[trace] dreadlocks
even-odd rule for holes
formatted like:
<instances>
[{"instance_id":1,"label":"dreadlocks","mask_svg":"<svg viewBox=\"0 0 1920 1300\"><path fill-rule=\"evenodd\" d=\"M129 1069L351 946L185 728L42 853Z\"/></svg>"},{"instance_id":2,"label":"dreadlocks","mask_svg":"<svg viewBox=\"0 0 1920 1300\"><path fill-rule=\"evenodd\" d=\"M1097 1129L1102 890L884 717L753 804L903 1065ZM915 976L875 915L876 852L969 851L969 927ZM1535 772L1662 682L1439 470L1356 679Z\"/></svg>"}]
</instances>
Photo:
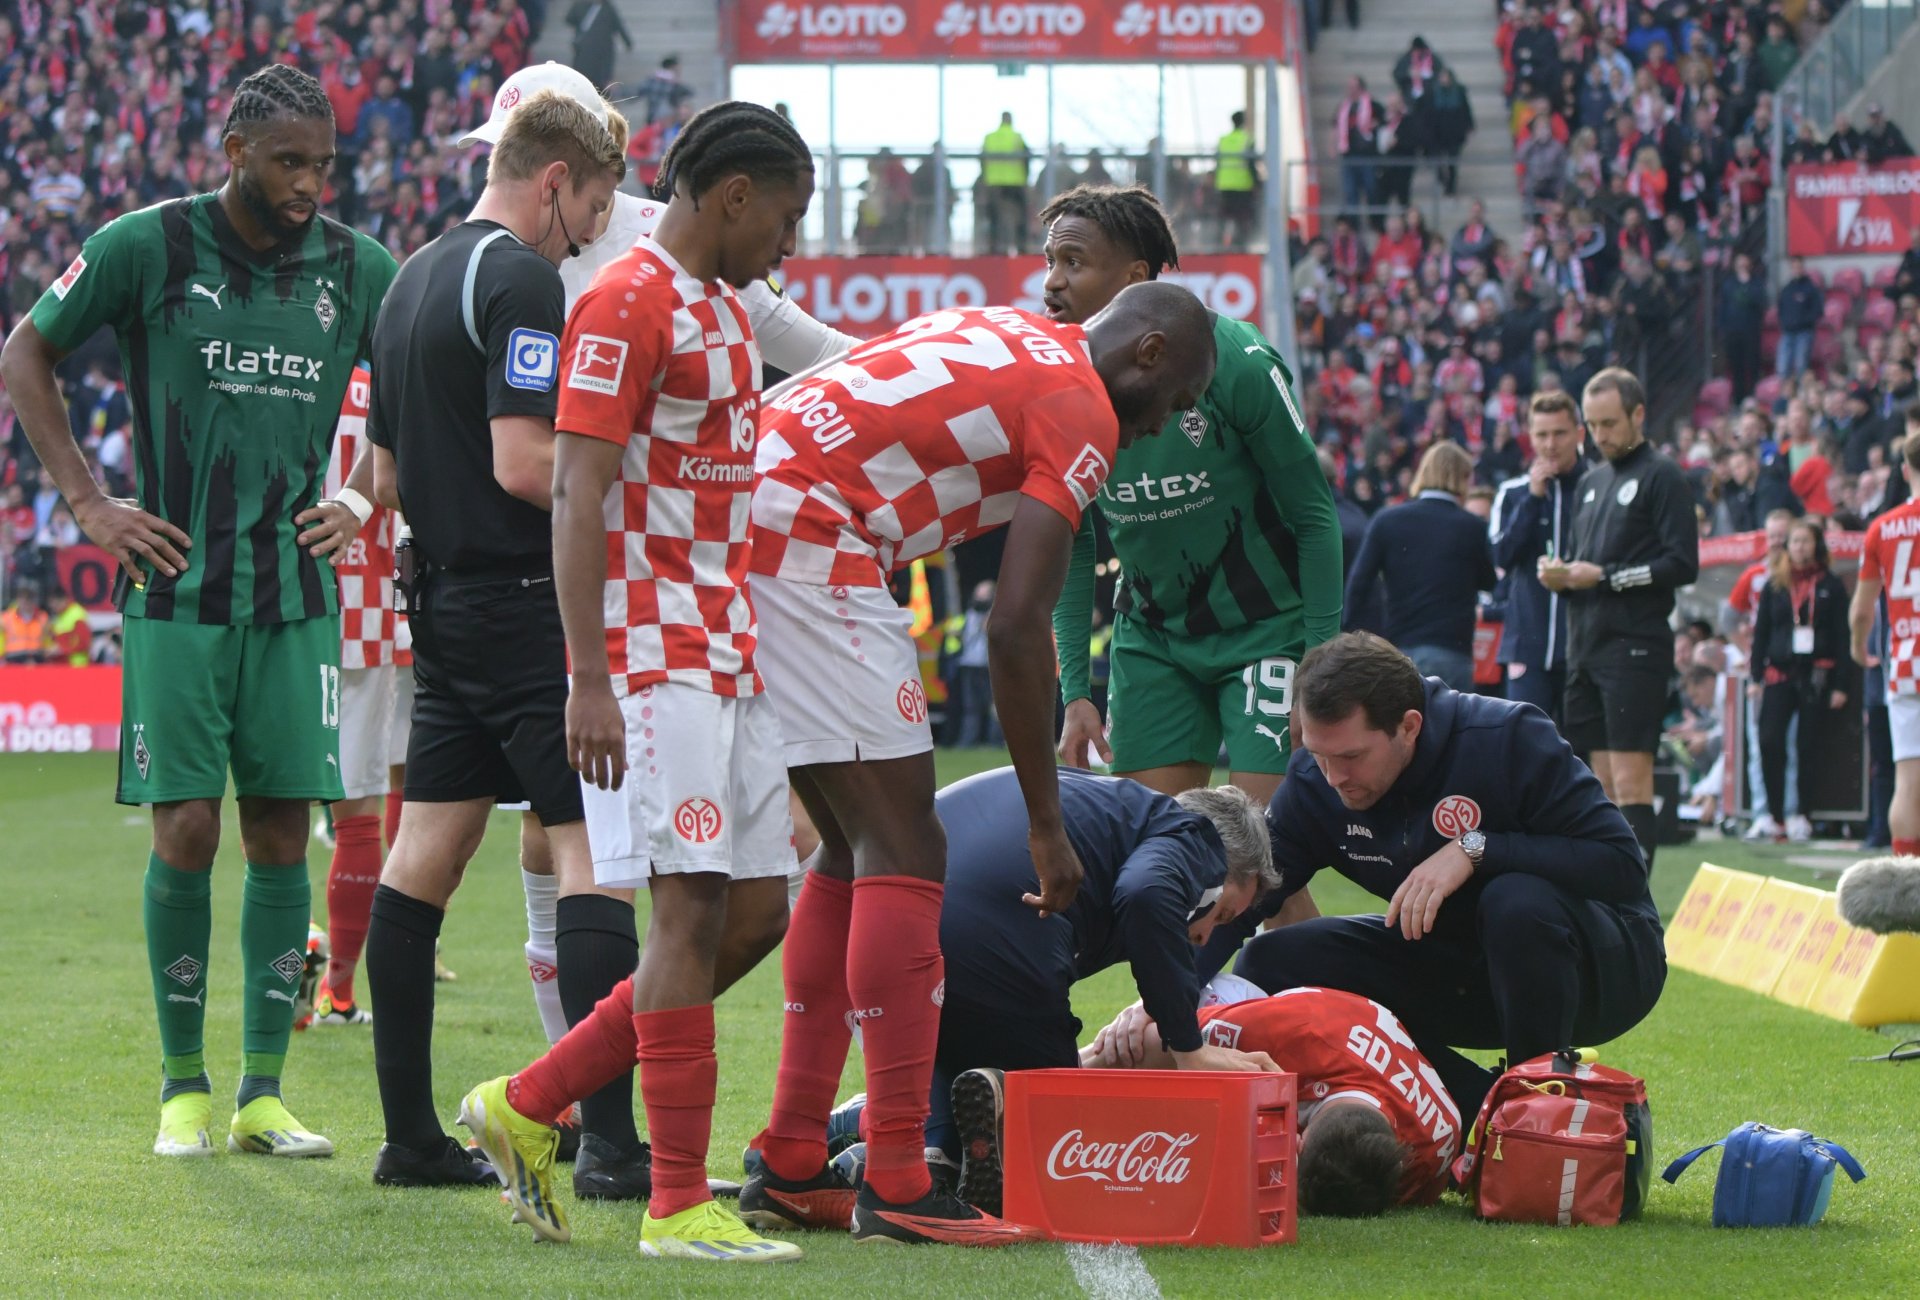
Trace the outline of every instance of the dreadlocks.
<instances>
[{"instance_id":1,"label":"dreadlocks","mask_svg":"<svg viewBox=\"0 0 1920 1300\"><path fill-rule=\"evenodd\" d=\"M1144 186L1079 185L1053 198L1040 213L1041 222L1048 226L1061 217L1076 216L1092 221L1113 241L1147 264L1149 280L1157 277L1161 271L1178 268L1177 244L1168 217L1157 198Z\"/></svg>"},{"instance_id":2,"label":"dreadlocks","mask_svg":"<svg viewBox=\"0 0 1920 1300\"><path fill-rule=\"evenodd\" d=\"M317 79L291 65L275 63L266 66L246 77L237 88L222 133L241 132L249 135L256 125L282 116L332 120L333 108Z\"/></svg>"},{"instance_id":3,"label":"dreadlocks","mask_svg":"<svg viewBox=\"0 0 1920 1300\"><path fill-rule=\"evenodd\" d=\"M709 106L689 119L663 157L654 187L655 198L668 201L681 186L694 199L725 175L743 173L755 179L776 177L796 181L801 173L815 170L812 155L804 141L787 120L770 109L745 101L728 101Z\"/></svg>"}]
</instances>

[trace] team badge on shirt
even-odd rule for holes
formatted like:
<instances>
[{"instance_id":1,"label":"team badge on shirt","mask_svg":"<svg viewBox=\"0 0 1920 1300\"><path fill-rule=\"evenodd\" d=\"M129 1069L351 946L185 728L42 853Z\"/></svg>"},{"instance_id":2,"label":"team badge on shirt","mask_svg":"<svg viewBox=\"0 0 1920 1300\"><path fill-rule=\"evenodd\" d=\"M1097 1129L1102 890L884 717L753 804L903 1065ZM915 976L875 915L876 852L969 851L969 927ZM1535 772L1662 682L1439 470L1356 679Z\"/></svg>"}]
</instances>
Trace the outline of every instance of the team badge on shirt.
<instances>
[{"instance_id":1,"label":"team badge on shirt","mask_svg":"<svg viewBox=\"0 0 1920 1300\"><path fill-rule=\"evenodd\" d=\"M1448 838L1455 838L1479 827L1481 822L1481 811L1479 805L1468 796L1454 795L1442 799L1435 807L1432 819L1435 831Z\"/></svg>"},{"instance_id":2,"label":"team badge on shirt","mask_svg":"<svg viewBox=\"0 0 1920 1300\"><path fill-rule=\"evenodd\" d=\"M1630 505L1637 495L1639 483L1638 479L1629 479L1620 486L1616 494L1616 500L1619 506L1624 507Z\"/></svg>"},{"instance_id":3,"label":"team badge on shirt","mask_svg":"<svg viewBox=\"0 0 1920 1300\"><path fill-rule=\"evenodd\" d=\"M324 331L331 331L337 317L337 310L328 290L328 287L323 285L315 303L315 313Z\"/></svg>"},{"instance_id":4,"label":"team badge on shirt","mask_svg":"<svg viewBox=\"0 0 1920 1300\"><path fill-rule=\"evenodd\" d=\"M1200 447L1207 430L1207 419L1197 408L1189 410L1180 417L1179 426L1182 432L1186 435L1196 448Z\"/></svg>"},{"instance_id":5,"label":"team badge on shirt","mask_svg":"<svg viewBox=\"0 0 1920 1300\"><path fill-rule=\"evenodd\" d=\"M554 386L557 376L559 342L555 335L542 331L518 327L509 335L506 378L509 387L543 392L550 391Z\"/></svg>"}]
</instances>

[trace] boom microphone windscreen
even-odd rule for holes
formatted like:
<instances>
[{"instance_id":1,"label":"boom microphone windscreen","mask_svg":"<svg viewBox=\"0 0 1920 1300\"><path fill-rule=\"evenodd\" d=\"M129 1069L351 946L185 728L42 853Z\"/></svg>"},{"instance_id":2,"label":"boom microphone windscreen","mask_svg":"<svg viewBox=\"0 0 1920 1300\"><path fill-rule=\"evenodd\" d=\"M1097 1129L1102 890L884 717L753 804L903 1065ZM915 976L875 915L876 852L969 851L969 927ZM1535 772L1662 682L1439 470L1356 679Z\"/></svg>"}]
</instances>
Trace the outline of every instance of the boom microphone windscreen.
<instances>
[{"instance_id":1,"label":"boom microphone windscreen","mask_svg":"<svg viewBox=\"0 0 1920 1300\"><path fill-rule=\"evenodd\" d=\"M1899 931L1920 931L1920 859L1887 857L1862 861L1847 869L1839 881L1837 892L1838 909L1843 920L1858 928L1881 934Z\"/></svg>"}]
</instances>

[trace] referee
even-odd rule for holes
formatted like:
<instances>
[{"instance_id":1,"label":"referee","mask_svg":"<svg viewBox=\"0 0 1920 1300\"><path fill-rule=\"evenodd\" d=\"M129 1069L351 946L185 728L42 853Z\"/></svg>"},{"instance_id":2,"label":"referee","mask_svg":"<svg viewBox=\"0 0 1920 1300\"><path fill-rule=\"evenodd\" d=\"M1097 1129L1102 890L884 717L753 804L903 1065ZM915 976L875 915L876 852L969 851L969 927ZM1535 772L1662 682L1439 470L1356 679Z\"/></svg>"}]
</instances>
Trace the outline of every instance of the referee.
<instances>
[{"instance_id":1,"label":"referee","mask_svg":"<svg viewBox=\"0 0 1920 1300\"><path fill-rule=\"evenodd\" d=\"M1640 380L1622 368L1608 368L1593 376L1583 392L1583 415L1603 461L1585 474L1576 490L1574 533L1569 555L1541 557L1536 570L1547 590L1569 595L1568 670L1565 703L1565 736L1576 752L1586 754L1606 793L1628 819L1650 870L1654 861L1653 758L1660 739L1671 661L1671 618L1677 589L1693 582L1698 574L1698 535L1692 494L1680 467L1645 441L1645 396Z\"/></svg>"},{"instance_id":2,"label":"referee","mask_svg":"<svg viewBox=\"0 0 1920 1300\"><path fill-rule=\"evenodd\" d=\"M490 1170L446 1135L434 1110L431 1083L434 948L447 904L484 833L492 804L525 801L548 832L559 888L596 912L597 923L559 957L561 968L613 966L600 994L631 972L638 955L631 902L594 895L580 789L565 750L566 657L552 578L551 481L564 291L557 268L595 228L625 170L606 107L543 90L524 99L506 121L491 156L487 186L469 219L413 256L397 278L375 329L372 351L386 374L373 382L369 426L376 496L407 515L414 545L398 565L414 637L416 693L401 825L372 905L364 962L375 999L374 1053L387 1134L373 1173L376 1184L422 1186L491 1181ZM638 1158L628 1097L623 1157Z\"/></svg>"}]
</instances>

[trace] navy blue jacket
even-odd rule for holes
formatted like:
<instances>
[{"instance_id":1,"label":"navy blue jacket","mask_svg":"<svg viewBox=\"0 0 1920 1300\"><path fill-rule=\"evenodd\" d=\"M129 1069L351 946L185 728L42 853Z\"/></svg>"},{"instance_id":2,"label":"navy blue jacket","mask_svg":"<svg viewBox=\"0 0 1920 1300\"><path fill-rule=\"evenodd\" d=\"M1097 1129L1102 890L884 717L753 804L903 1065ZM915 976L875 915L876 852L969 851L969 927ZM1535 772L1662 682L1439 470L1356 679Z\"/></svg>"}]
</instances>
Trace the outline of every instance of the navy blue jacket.
<instances>
[{"instance_id":1,"label":"navy blue jacket","mask_svg":"<svg viewBox=\"0 0 1920 1300\"><path fill-rule=\"evenodd\" d=\"M1296 749L1266 819L1282 884L1229 926L1217 927L1198 964L1209 979L1280 905L1325 866L1387 901L1411 871L1467 829L1480 829L1488 840L1480 870L1441 905L1434 932L1477 944L1477 898L1490 878L1514 871L1535 875L1576 896L1608 904L1659 925L1644 861L1630 826L1542 712L1530 705L1458 693L1429 678L1423 724L1410 765L1377 804L1366 811L1346 808L1305 749Z\"/></svg>"},{"instance_id":2,"label":"navy blue jacket","mask_svg":"<svg viewBox=\"0 0 1920 1300\"><path fill-rule=\"evenodd\" d=\"M940 922L948 1001L1006 1013L1010 1021L1072 1015L1068 991L1074 981L1126 961L1145 1007L1172 1051L1192 1051L1202 1044L1196 1016L1200 984L1187 932L1190 917L1226 880L1226 853L1210 819L1183 810L1173 799L1130 781L1064 768L1057 773L1065 830L1086 872L1077 896L1065 912L1042 920L1022 900L1023 893L1038 892L1038 878L1028 850L1026 805L1012 767L971 776L940 791L935 806L948 835L947 874Z\"/></svg>"},{"instance_id":3,"label":"navy blue jacket","mask_svg":"<svg viewBox=\"0 0 1920 1300\"><path fill-rule=\"evenodd\" d=\"M1561 669L1566 663L1567 602L1538 582L1536 567L1551 543L1555 556L1565 557L1571 538L1575 507L1574 490L1586 465L1577 462L1574 468L1550 481L1545 497L1533 497L1526 475L1507 480L1497 491L1492 516L1492 543L1495 562L1507 575L1508 593L1499 663L1520 663L1532 670Z\"/></svg>"},{"instance_id":4,"label":"navy blue jacket","mask_svg":"<svg viewBox=\"0 0 1920 1300\"><path fill-rule=\"evenodd\" d=\"M1478 592L1491 590L1497 581L1486 525L1447 494L1423 495L1418 499L1381 511L1370 522L1359 554L1349 574L1346 598L1350 610L1363 606L1376 576L1384 576L1387 595L1385 628L1371 627L1401 648L1427 646L1471 654ZM1349 619L1349 626L1364 626Z\"/></svg>"},{"instance_id":5,"label":"navy blue jacket","mask_svg":"<svg viewBox=\"0 0 1920 1300\"><path fill-rule=\"evenodd\" d=\"M1789 281L1782 289L1778 303L1779 326L1783 332L1809 332L1815 330L1822 318L1824 306L1824 296L1820 288L1810 277L1804 276Z\"/></svg>"}]
</instances>

